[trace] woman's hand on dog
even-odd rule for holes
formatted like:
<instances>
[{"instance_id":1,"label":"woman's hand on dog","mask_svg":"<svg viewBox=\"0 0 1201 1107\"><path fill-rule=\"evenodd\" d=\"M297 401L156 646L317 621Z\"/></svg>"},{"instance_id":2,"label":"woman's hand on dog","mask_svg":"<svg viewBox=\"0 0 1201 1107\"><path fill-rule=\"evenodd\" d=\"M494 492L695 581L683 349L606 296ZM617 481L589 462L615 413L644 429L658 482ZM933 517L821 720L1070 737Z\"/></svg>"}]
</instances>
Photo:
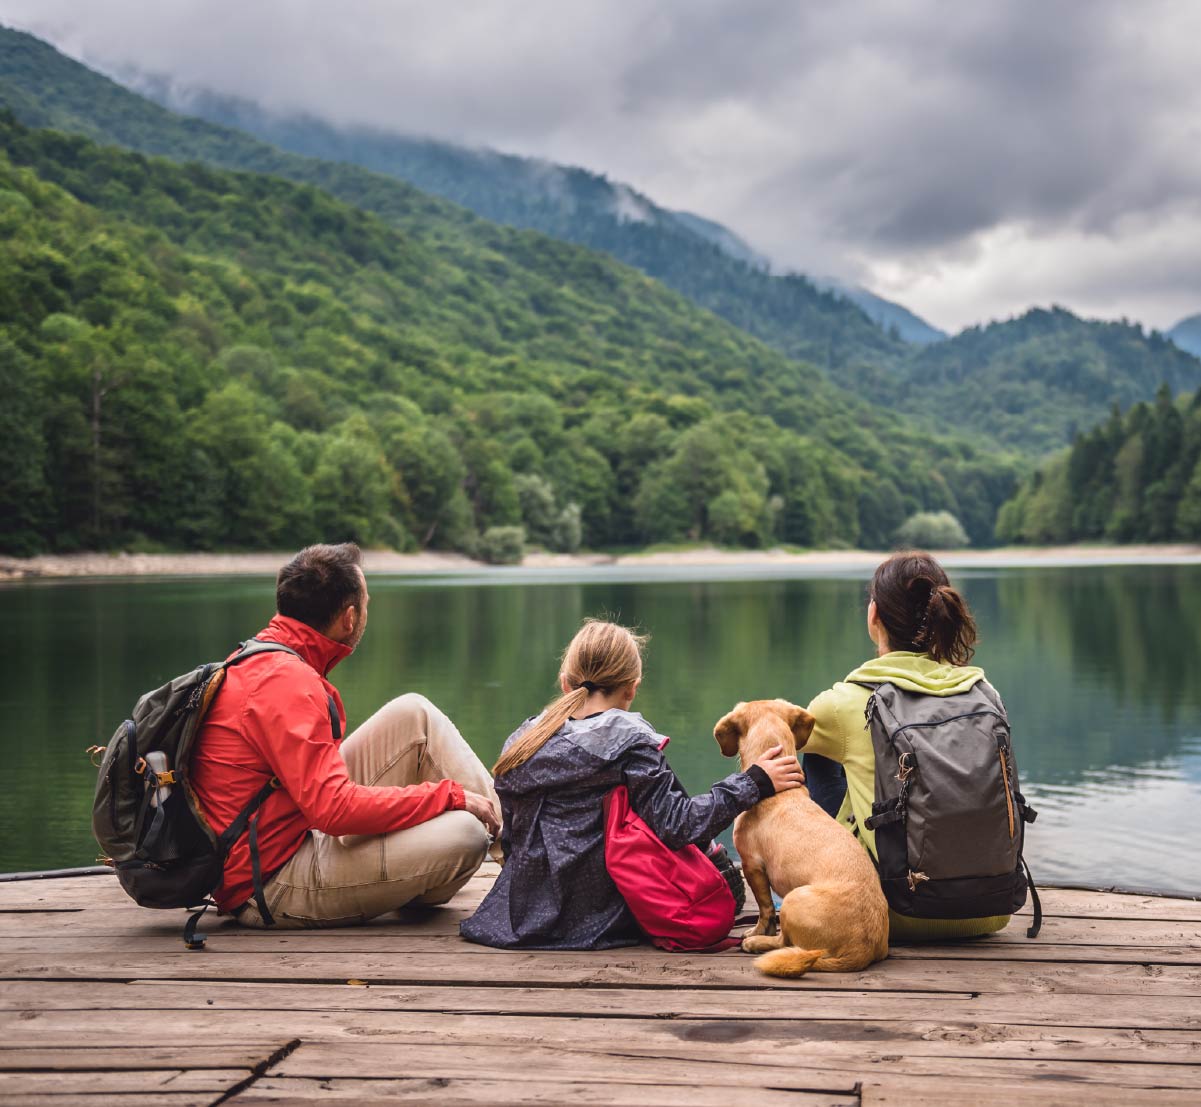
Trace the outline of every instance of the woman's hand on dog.
<instances>
[{"instance_id":1,"label":"woman's hand on dog","mask_svg":"<svg viewBox=\"0 0 1201 1107\"><path fill-rule=\"evenodd\" d=\"M776 793L791 790L804 785L804 777L795 752L786 753L781 745L775 745L754 763L767 773Z\"/></svg>"}]
</instances>

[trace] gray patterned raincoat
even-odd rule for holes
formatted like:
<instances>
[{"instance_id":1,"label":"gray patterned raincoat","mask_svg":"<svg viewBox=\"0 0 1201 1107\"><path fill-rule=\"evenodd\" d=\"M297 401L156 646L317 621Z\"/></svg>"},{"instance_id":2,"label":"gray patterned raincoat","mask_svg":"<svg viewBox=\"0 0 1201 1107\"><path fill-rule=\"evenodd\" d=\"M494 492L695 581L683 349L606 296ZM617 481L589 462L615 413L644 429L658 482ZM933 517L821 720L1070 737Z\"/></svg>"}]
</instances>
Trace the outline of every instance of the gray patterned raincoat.
<instances>
[{"instance_id":1,"label":"gray patterned raincoat","mask_svg":"<svg viewBox=\"0 0 1201 1107\"><path fill-rule=\"evenodd\" d=\"M740 813L774 792L769 776L756 766L724 778L707 793L691 798L671 770L661 749L667 742L637 713L613 709L579 720L569 720L532 758L495 781L502 808L504 868L475 914L461 923L461 935L474 942L503 948L600 949L635 944L641 940L640 930L604 866L604 795L622 783L628 787L631 806L667 846L675 850L694 843L703 848ZM529 719L506 741L506 747L533 723Z\"/></svg>"}]
</instances>

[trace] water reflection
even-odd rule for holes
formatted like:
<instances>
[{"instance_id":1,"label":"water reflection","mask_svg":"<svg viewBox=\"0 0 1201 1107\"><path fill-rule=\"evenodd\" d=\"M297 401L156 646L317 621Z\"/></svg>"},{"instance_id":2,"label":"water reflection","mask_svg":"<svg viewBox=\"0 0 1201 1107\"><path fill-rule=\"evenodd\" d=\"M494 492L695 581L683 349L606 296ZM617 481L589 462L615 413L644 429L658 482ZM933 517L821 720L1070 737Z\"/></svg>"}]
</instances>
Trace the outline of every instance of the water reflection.
<instances>
[{"instance_id":1,"label":"water reflection","mask_svg":"<svg viewBox=\"0 0 1201 1107\"><path fill-rule=\"evenodd\" d=\"M484 759L492 758L513 726L553 694L558 654L584 615L602 614L638 625L652 634L639 710L674 738L671 760L687 786L698 791L729 770L711 738L712 723L738 699L780 695L803 702L863 661L871 647L863 628L864 574L787 579L775 573L767 578L643 582L615 579L530 584L489 576L486 583L375 578L369 631L359 652L335 672L354 726L392 694L417 689L446 708ZM979 571L955 573L977 614L983 635L978 658L1007 701L1026 789L1044 813L1031 836L1031 860L1042 878L1201 891L1201 863L1185 847L1184 813L1201 799L1201 692L1191 678L1201 660L1201 568L1189 566ZM141 692L202 660L221 656L270 617L270 583L251 580L192 581L11 586L0 590L0 607L11 635L0 677L7 787L0 796L0 871L90 863L95 851L86 827L94 774L80 751L105 739Z\"/></svg>"}]
</instances>

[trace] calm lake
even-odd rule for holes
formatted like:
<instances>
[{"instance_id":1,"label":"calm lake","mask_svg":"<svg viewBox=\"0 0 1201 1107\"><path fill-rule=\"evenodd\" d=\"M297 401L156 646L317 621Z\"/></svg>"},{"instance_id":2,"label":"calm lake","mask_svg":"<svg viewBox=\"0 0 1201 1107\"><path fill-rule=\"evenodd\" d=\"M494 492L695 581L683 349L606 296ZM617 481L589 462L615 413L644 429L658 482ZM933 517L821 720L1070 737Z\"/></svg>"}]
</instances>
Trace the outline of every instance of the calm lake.
<instances>
[{"instance_id":1,"label":"calm lake","mask_svg":"<svg viewBox=\"0 0 1201 1107\"><path fill-rule=\"evenodd\" d=\"M857 665L872 650L863 626L867 573L742 574L710 570L631 580L614 571L513 573L431 578L373 577L370 627L358 652L334 671L353 727L389 697L411 689L426 694L448 712L488 763L512 728L553 695L559 653L585 615L608 615L651 632L644 684L635 706L672 739L669 758L685 785L695 793L731 770L711 737L713 723L739 699L781 696L802 704ZM1007 701L1024 792L1040 812L1026 849L1036 880L1201 893L1201 855L1195 847L1201 783L1201 566L1144 566L959 570L952 574L975 610L982 637L977 659ZM0 872L93 864L97 850L88 827L95 773L84 750L106 742L140 693L205 660L219 659L265 623L273 611L272 581L238 578L7 585L0 588L0 614L8 640L0 673L5 787L0 792Z\"/></svg>"}]
</instances>

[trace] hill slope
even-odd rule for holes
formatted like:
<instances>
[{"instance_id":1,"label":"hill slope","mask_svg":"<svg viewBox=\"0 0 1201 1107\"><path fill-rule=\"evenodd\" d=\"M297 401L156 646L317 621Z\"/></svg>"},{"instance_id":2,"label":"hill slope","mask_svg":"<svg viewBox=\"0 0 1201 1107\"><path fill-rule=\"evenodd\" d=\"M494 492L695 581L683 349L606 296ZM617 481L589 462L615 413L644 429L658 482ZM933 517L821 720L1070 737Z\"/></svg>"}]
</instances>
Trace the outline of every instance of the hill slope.
<instances>
[{"instance_id":1,"label":"hill slope","mask_svg":"<svg viewBox=\"0 0 1201 1107\"><path fill-rule=\"evenodd\" d=\"M163 80L138 74L127 77L135 89L164 106L248 133L282 149L306 156L349 163L393 176L463 206L492 221L535 230L606 253L650 275L786 353L828 367L889 361L903 353L904 345L874 323L874 311L864 309L856 290L820 287L805 276L772 276L765 261L725 227L695 215L664 209L639 192L587 170L371 129L338 127L308 115L279 115L244 100L195 89L179 90ZM876 314L894 306L872 297Z\"/></svg>"},{"instance_id":2,"label":"hill slope","mask_svg":"<svg viewBox=\"0 0 1201 1107\"><path fill-rule=\"evenodd\" d=\"M900 371L862 378L862 386L883 405L923 416L935 427L954 426L1028 454L1040 454L1067 445L1076 431L1101 421L1114 402L1124 407L1151 397L1165 382L1174 395L1201 387L1201 361L1182 351L1156 332L1146 333L1136 324L1083 320L1061 308L1033 309L1019 318L968 329L946 341L928 346L910 356Z\"/></svg>"},{"instance_id":3,"label":"hill slope","mask_svg":"<svg viewBox=\"0 0 1201 1107\"><path fill-rule=\"evenodd\" d=\"M788 359L636 272L581 248L425 207L424 241L310 186L144 157L52 131L33 131L0 120L0 213L8 245L0 260L0 379L7 401L0 429L0 507L10 552L130 542L193 547L299 544L319 535L396 545L433 543L471 549L490 526L524 524L535 539L556 545L626 543L695 536L730 542L884 543L907 510L943 506L960 513L978 540L989 538L995 509L1012 488L1013 467L961 444L936 442L841 395L816 369Z\"/></svg>"}]
</instances>

